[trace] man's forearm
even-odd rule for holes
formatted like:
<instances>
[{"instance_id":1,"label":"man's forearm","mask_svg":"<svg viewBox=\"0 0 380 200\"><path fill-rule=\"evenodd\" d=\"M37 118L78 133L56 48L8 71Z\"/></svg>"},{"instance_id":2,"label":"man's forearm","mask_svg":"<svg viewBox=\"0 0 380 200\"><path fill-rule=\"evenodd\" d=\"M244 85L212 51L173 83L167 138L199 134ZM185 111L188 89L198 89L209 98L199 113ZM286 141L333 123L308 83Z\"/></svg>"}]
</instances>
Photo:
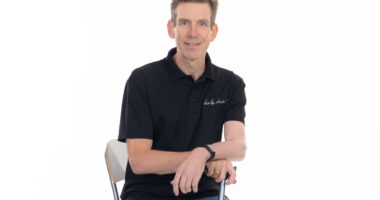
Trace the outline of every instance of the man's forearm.
<instances>
[{"instance_id":1,"label":"man's forearm","mask_svg":"<svg viewBox=\"0 0 380 200\"><path fill-rule=\"evenodd\" d=\"M246 149L247 147L245 141L245 124L240 121L228 121L224 123L224 133L225 141L212 144L211 146L214 148L215 152L215 159L225 159L231 161L236 161L243 160L245 156Z\"/></svg>"},{"instance_id":2,"label":"man's forearm","mask_svg":"<svg viewBox=\"0 0 380 200\"><path fill-rule=\"evenodd\" d=\"M132 169L135 174L168 174L175 173L178 167L188 156L191 152L175 152L155 150L146 150L148 151L141 152L129 158Z\"/></svg>"},{"instance_id":3,"label":"man's forearm","mask_svg":"<svg viewBox=\"0 0 380 200\"><path fill-rule=\"evenodd\" d=\"M179 165L189 156L191 152L177 152L154 150L146 150L148 151L141 152L134 156L129 158L132 169L135 174L170 174L175 173ZM244 141L225 141L211 144L215 151L215 160L219 160L223 159L233 161L243 160L245 156L246 146ZM204 156L210 156L206 149L204 152Z\"/></svg>"},{"instance_id":4,"label":"man's forearm","mask_svg":"<svg viewBox=\"0 0 380 200\"><path fill-rule=\"evenodd\" d=\"M155 150L150 149L136 152L132 155L130 155L129 159L132 169L135 174L167 174L176 173L177 168L182 162L188 158L190 154L196 152L191 151L185 152L178 152ZM232 140L230 141L220 142L211 144L215 151L215 160L227 160L234 161L243 159L245 155L246 147L244 140ZM196 157L207 160L210 155L206 148L201 147L197 149Z\"/></svg>"},{"instance_id":5,"label":"man's forearm","mask_svg":"<svg viewBox=\"0 0 380 200\"><path fill-rule=\"evenodd\" d=\"M215 143L211 145L213 148L215 152L215 160L220 159L224 159L232 161L236 161L243 160L245 156L246 148L247 148L244 140L241 141L237 140L238 141L233 140L231 141L227 141Z\"/></svg>"}]
</instances>

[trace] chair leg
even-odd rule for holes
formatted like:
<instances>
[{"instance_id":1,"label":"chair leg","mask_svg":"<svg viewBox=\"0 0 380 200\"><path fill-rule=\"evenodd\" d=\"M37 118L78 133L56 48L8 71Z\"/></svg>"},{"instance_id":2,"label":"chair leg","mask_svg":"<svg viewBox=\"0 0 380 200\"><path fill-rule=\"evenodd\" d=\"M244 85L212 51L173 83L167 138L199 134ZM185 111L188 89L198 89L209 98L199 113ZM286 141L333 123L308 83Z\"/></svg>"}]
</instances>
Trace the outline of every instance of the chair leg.
<instances>
[{"instance_id":1,"label":"chair leg","mask_svg":"<svg viewBox=\"0 0 380 200\"><path fill-rule=\"evenodd\" d=\"M111 183L114 197L115 200L119 200L119 197L117 188L115 183Z\"/></svg>"},{"instance_id":2,"label":"chair leg","mask_svg":"<svg viewBox=\"0 0 380 200\"><path fill-rule=\"evenodd\" d=\"M225 180L223 180L220 184L219 196L219 200L224 200L225 192Z\"/></svg>"},{"instance_id":3,"label":"chair leg","mask_svg":"<svg viewBox=\"0 0 380 200\"><path fill-rule=\"evenodd\" d=\"M116 200L120 200L119 197L118 191L117 188L116 183L113 182L111 176L110 172L109 171L109 167L107 161L107 159L105 159L106 161L107 170L109 177L113 193L114 199Z\"/></svg>"}]
</instances>

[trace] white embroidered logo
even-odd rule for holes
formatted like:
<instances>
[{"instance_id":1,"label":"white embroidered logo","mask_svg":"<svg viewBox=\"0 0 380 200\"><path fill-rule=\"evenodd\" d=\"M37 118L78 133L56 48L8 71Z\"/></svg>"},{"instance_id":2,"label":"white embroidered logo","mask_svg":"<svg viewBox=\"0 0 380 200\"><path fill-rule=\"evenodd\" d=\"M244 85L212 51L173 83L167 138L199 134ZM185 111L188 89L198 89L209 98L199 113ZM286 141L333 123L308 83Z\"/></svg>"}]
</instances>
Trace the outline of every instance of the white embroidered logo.
<instances>
[{"instance_id":1,"label":"white embroidered logo","mask_svg":"<svg viewBox=\"0 0 380 200\"><path fill-rule=\"evenodd\" d=\"M227 99L218 99L215 101L214 99L210 99L209 102L207 98L206 98L203 103L203 105L209 105L214 106L216 104L225 104L227 101Z\"/></svg>"}]
</instances>

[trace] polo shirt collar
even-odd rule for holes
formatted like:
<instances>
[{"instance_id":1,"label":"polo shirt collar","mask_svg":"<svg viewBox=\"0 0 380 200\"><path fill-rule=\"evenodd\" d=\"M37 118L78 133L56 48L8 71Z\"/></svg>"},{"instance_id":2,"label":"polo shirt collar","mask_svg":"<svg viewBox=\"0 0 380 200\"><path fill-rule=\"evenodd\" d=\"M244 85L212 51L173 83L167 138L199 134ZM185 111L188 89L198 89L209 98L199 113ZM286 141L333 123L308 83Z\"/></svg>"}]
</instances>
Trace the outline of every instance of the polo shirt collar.
<instances>
[{"instance_id":1,"label":"polo shirt collar","mask_svg":"<svg viewBox=\"0 0 380 200\"><path fill-rule=\"evenodd\" d=\"M177 48L172 48L168 53L166 60L167 60L169 64L168 69L171 81L172 80L176 80L184 76L186 76L180 69L175 62L174 63L173 57L177 51ZM201 76L200 77L200 78L204 77L212 80L216 80L215 73L213 69L214 67L211 62L211 60L209 55L206 51L205 66L205 70Z\"/></svg>"}]
</instances>

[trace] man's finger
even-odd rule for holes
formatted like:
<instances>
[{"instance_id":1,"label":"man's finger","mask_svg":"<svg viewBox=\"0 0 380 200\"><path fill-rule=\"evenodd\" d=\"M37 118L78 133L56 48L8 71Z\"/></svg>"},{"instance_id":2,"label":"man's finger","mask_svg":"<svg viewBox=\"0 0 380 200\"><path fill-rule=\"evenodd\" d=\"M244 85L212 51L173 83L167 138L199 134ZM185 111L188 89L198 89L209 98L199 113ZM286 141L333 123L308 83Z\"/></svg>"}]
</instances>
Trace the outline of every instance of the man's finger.
<instances>
[{"instance_id":1,"label":"man's finger","mask_svg":"<svg viewBox=\"0 0 380 200\"><path fill-rule=\"evenodd\" d=\"M227 186L228 185L232 183L235 183L236 181L236 172L235 170L232 166L228 168L228 172L230 176L229 177L227 182Z\"/></svg>"},{"instance_id":2,"label":"man's finger","mask_svg":"<svg viewBox=\"0 0 380 200\"><path fill-rule=\"evenodd\" d=\"M193 192L196 193L198 192L198 184L200 179L202 175L203 174L199 174L197 175L193 178L193 179L191 184Z\"/></svg>"},{"instance_id":3,"label":"man's finger","mask_svg":"<svg viewBox=\"0 0 380 200\"><path fill-rule=\"evenodd\" d=\"M211 163L207 164L207 174L205 175L209 176L213 176L214 171L215 167L215 166L214 162L209 162Z\"/></svg>"},{"instance_id":4,"label":"man's finger","mask_svg":"<svg viewBox=\"0 0 380 200\"><path fill-rule=\"evenodd\" d=\"M186 192L191 192L192 190L192 184L193 178L189 177L187 177L185 185L185 188Z\"/></svg>"},{"instance_id":5,"label":"man's finger","mask_svg":"<svg viewBox=\"0 0 380 200\"><path fill-rule=\"evenodd\" d=\"M171 182L171 183L173 187L173 192L177 197L179 194L179 190L178 186L180 175L178 174L176 174L175 177Z\"/></svg>"},{"instance_id":6,"label":"man's finger","mask_svg":"<svg viewBox=\"0 0 380 200\"><path fill-rule=\"evenodd\" d=\"M185 194L187 193L186 190L185 186L187 177L186 176L182 176L179 182L179 187L181 192Z\"/></svg>"},{"instance_id":7,"label":"man's finger","mask_svg":"<svg viewBox=\"0 0 380 200\"><path fill-rule=\"evenodd\" d=\"M227 172L225 167L222 167L220 171L220 176L216 178L215 182L216 180L216 182L220 182L224 180L226 176L226 174Z\"/></svg>"}]
</instances>

